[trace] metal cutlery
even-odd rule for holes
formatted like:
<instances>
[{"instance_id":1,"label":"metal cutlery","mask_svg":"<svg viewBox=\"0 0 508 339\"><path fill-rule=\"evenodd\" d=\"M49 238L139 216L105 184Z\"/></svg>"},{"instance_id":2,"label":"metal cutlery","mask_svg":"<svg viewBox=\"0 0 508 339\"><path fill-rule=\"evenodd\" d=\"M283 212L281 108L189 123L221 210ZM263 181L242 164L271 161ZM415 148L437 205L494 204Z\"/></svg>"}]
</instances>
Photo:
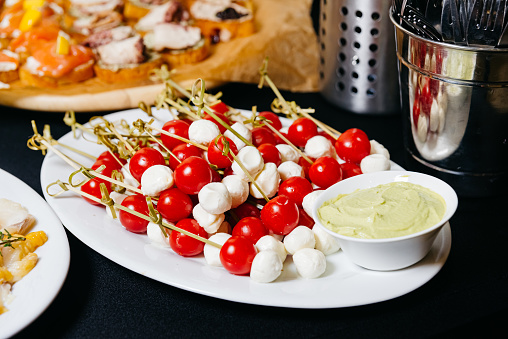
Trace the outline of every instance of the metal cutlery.
<instances>
[{"instance_id":1,"label":"metal cutlery","mask_svg":"<svg viewBox=\"0 0 508 339\"><path fill-rule=\"evenodd\" d=\"M485 46L495 47L498 44L503 32L503 27L505 16L506 0L476 0L473 7L469 21L467 35L467 39L468 45Z\"/></svg>"},{"instance_id":2,"label":"metal cutlery","mask_svg":"<svg viewBox=\"0 0 508 339\"><path fill-rule=\"evenodd\" d=\"M441 20L441 29L442 37L445 42L450 42L459 45L467 45L465 26L463 22L464 18L461 17L459 10L459 4L457 3L462 0L443 0L443 6Z\"/></svg>"}]
</instances>

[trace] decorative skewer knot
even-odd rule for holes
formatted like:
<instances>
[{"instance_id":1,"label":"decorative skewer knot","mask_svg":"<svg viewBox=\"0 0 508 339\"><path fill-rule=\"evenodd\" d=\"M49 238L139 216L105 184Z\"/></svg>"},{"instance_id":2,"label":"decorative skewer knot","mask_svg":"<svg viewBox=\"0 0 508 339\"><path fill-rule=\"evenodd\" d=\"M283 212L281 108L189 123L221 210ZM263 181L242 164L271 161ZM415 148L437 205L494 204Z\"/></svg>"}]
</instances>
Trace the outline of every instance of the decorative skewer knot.
<instances>
[{"instance_id":1,"label":"decorative skewer knot","mask_svg":"<svg viewBox=\"0 0 508 339\"><path fill-rule=\"evenodd\" d=\"M81 167L79 169L73 172L69 175L69 185L74 188L79 187L80 187L88 181L89 180L83 180L77 183L78 184L73 184L73 180L74 176L80 173L84 175L84 176L89 179L93 179L96 177L90 173L88 172L92 169ZM102 165L97 169L97 173L98 172L102 171L105 167L106 166Z\"/></svg>"},{"instance_id":2,"label":"decorative skewer knot","mask_svg":"<svg viewBox=\"0 0 508 339\"><path fill-rule=\"evenodd\" d=\"M138 105L139 108L149 116L153 116L151 108L151 105L147 105L145 102L141 101L140 101Z\"/></svg>"},{"instance_id":3,"label":"decorative skewer knot","mask_svg":"<svg viewBox=\"0 0 508 339\"><path fill-rule=\"evenodd\" d=\"M204 106L205 102L204 103L205 89L205 82L202 78L198 78L193 84L191 88L191 101L197 108L198 115L200 113ZM199 83L200 87L198 89L198 85Z\"/></svg>"},{"instance_id":4,"label":"decorative skewer knot","mask_svg":"<svg viewBox=\"0 0 508 339\"><path fill-rule=\"evenodd\" d=\"M315 109L310 108L304 109L297 105L295 101L288 102L286 101L282 101L275 97L271 104L271 110L275 113L280 113L285 114L287 118L291 119L295 119L306 116L306 114L314 113Z\"/></svg>"},{"instance_id":5,"label":"decorative skewer knot","mask_svg":"<svg viewBox=\"0 0 508 339\"><path fill-rule=\"evenodd\" d=\"M260 81L258 87L258 88L262 88L264 84L264 81L268 73L267 71L268 65L268 57L265 57L265 58L263 61L262 65L259 70L260 77Z\"/></svg>"},{"instance_id":6,"label":"decorative skewer knot","mask_svg":"<svg viewBox=\"0 0 508 339\"><path fill-rule=\"evenodd\" d=\"M54 197L55 197L69 190L67 186L66 186L67 184L59 180L56 180L58 181L49 184L46 188L46 192L49 196ZM49 188L53 186L58 186L62 189L61 190L55 193L51 193Z\"/></svg>"},{"instance_id":7,"label":"decorative skewer knot","mask_svg":"<svg viewBox=\"0 0 508 339\"><path fill-rule=\"evenodd\" d=\"M154 69L150 71L150 78L155 81L160 80L164 82L170 79L172 75L173 75L175 71L173 70L169 70L167 66L168 65L163 65L158 69Z\"/></svg>"},{"instance_id":8,"label":"decorative skewer knot","mask_svg":"<svg viewBox=\"0 0 508 339\"><path fill-rule=\"evenodd\" d=\"M114 203L115 204L113 200L110 196L107 188L105 184L104 183L100 183L101 199L101 203L105 205L109 208L111 213L113 217L113 219L117 219L116 212L114 207Z\"/></svg>"},{"instance_id":9,"label":"decorative skewer knot","mask_svg":"<svg viewBox=\"0 0 508 339\"><path fill-rule=\"evenodd\" d=\"M147 205L149 212L149 216L151 220L151 222L157 224L166 238L168 235L165 228L162 224L163 224L163 219L161 215L154 207L152 201L150 197L146 197Z\"/></svg>"},{"instance_id":10,"label":"decorative skewer knot","mask_svg":"<svg viewBox=\"0 0 508 339\"><path fill-rule=\"evenodd\" d=\"M74 138L76 138L76 133L75 135L76 127L76 123L75 112L71 110L70 111L66 111L63 120L66 125L71 127L71 129L73 133Z\"/></svg>"}]
</instances>

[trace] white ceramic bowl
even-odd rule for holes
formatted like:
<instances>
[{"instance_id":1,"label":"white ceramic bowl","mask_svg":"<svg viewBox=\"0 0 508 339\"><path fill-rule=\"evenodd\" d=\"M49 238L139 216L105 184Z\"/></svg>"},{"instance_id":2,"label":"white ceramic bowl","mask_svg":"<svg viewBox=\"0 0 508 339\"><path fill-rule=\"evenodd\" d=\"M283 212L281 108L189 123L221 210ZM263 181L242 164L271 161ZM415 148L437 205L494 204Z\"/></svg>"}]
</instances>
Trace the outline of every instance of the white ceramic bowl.
<instances>
[{"instance_id":1,"label":"white ceramic bowl","mask_svg":"<svg viewBox=\"0 0 508 339\"><path fill-rule=\"evenodd\" d=\"M356 264L368 269L380 271L387 271L401 269L414 264L423 259L430 250L433 243L442 227L450 219L457 209L458 201L456 192L445 182L432 176L416 172L402 171L381 171L352 177L339 182L325 190L316 200L313 207L313 217L318 227L321 227L337 239L347 257ZM359 189L363 189L398 181L404 181L420 185L429 189L442 196L446 203L445 213L440 222L423 231L400 237L380 239L362 239L341 235L326 228L320 221L317 210L327 201L334 198L339 194L351 193Z\"/></svg>"}]
</instances>

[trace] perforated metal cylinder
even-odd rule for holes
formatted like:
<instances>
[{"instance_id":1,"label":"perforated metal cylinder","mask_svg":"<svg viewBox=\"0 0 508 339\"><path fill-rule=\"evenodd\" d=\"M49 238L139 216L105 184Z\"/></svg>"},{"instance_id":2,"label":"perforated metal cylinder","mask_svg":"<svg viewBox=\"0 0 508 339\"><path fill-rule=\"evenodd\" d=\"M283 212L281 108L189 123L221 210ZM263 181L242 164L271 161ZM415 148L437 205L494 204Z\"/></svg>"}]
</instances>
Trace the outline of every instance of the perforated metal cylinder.
<instances>
[{"instance_id":1,"label":"perforated metal cylinder","mask_svg":"<svg viewBox=\"0 0 508 339\"><path fill-rule=\"evenodd\" d=\"M320 84L321 94L329 101L344 109L357 113L366 114L376 114L399 113L400 107L397 62L395 47L394 28L389 17L389 10L392 0L321 0L320 13Z\"/></svg>"}]
</instances>

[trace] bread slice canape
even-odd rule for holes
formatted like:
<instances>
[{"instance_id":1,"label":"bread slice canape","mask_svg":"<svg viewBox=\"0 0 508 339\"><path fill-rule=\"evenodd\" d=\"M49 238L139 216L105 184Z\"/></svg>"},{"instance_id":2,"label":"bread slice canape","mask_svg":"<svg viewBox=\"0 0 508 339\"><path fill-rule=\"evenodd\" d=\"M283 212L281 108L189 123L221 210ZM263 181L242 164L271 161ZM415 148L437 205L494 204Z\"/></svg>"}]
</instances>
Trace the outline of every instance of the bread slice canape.
<instances>
[{"instance_id":1,"label":"bread slice canape","mask_svg":"<svg viewBox=\"0 0 508 339\"><path fill-rule=\"evenodd\" d=\"M92 78L94 75L93 66L95 61L93 52L90 48L78 45L72 45L68 46L68 53L59 53L57 50L58 43L55 41L50 41L40 45L27 59L25 64L20 68L19 73L21 82L26 86L30 86L48 88L55 88L64 85L80 82Z\"/></svg>"},{"instance_id":2,"label":"bread slice canape","mask_svg":"<svg viewBox=\"0 0 508 339\"><path fill-rule=\"evenodd\" d=\"M195 20L195 25L201 28L203 35L211 38L212 42L216 43L221 42L226 42L234 38L245 37L255 33L255 25L252 10L235 2L199 1L194 1L190 8L191 17Z\"/></svg>"},{"instance_id":3,"label":"bread slice canape","mask_svg":"<svg viewBox=\"0 0 508 339\"><path fill-rule=\"evenodd\" d=\"M161 23L183 23L187 22L190 18L190 14L180 1L173 0L157 6L152 6L147 14L139 19L139 20L135 25L135 29L142 32L147 32L152 30L157 25Z\"/></svg>"},{"instance_id":4,"label":"bread slice canape","mask_svg":"<svg viewBox=\"0 0 508 339\"><path fill-rule=\"evenodd\" d=\"M148 55L143 38L138 34L129 26L121 26L113 29L94 34L85 40L84 44L92 48L97 56L97 61L94 67L95 74L98 78L107 83L121 83L136 82L148 79L151 70L160 67L163 63L163 59L157 54Z\"/></svg>"},{"instance_id":5,"label":"bread slice canape","mask_svg":"<svg viewBox=\"0 0 508 339\"><path fill-rule=\"evenodd\" d=\"M145 16L151 11L154 7L163 5L167 3L180 3L180 1L174 0L126 0L123 13L125 18L128 20L132 20L136 21Z\"/></svg>"},{"instance_id":6,"label":"bread slice canape","mask_svg":"<svg viewBox=\"0 0 508 339\"><path fill-rule=\"evenodd\" d=\"M181 24L171 23L162 23L155 26L152 32L145 35L145 42L148 48L160 53L165 61L173 68L183 64L194 63L205 59L209 54L209 44L208 40L202 36L200 28Z\"/></svg>"}]
</instances>

